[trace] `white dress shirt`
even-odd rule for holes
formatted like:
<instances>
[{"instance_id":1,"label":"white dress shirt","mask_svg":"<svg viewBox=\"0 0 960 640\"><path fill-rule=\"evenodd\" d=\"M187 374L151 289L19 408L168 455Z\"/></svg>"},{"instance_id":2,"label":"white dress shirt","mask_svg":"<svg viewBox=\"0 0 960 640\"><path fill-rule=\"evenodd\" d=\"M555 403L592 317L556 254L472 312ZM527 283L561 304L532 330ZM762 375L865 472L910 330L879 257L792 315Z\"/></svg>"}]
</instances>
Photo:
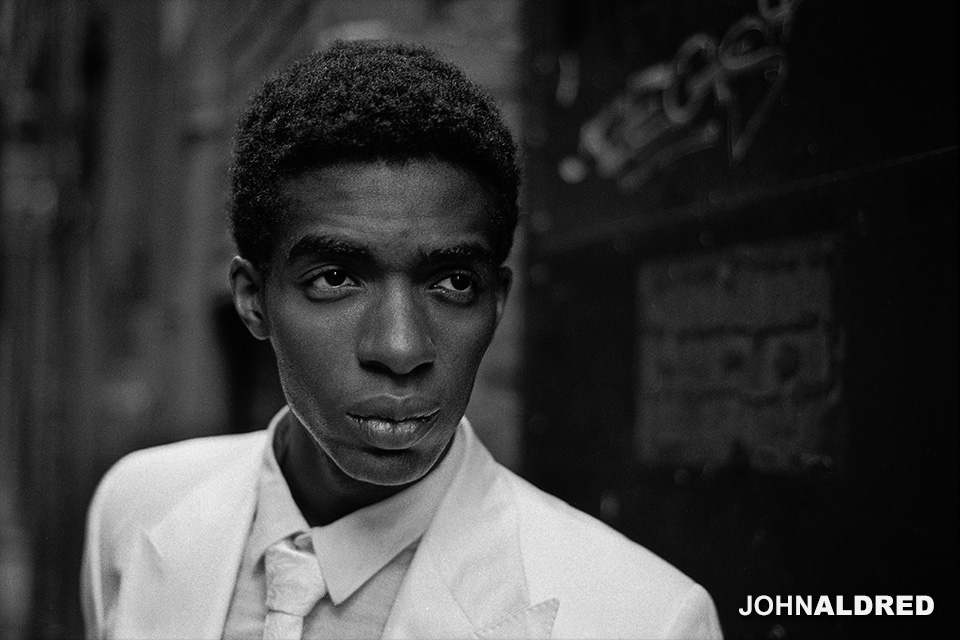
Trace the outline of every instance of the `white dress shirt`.
<instances>
[{"instance_id":1,"label":"white dress shirt","mask_svg":"<svg viewBox=\"0 0 960 640\"><path fill-rule=\"evenodd\" d=\"M439 465L419 482L387 499L352 513L326 526L310 528L296 504L276 459L273 446L266 446L260 475L255 515L247 541L223 632L223 639L260 639L266 614L264 553L270 545L292 534L310 530L314 547L329 594L305 617L303 638L379 638L398 591L418 545L461 462L463 443L459 431L450 449ZM285 410L271 424L272 437L283 436L277 431L286 427Z\"/></svg>"}]
</instances>

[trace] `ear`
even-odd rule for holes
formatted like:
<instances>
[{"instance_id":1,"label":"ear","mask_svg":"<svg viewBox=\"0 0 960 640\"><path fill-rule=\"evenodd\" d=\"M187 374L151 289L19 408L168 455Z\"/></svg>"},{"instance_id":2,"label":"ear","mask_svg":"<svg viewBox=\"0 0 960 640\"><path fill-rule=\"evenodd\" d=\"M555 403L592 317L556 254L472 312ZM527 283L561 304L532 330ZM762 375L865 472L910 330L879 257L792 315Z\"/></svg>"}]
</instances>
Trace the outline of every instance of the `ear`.
<instances>
[{"instance_id":1,"label":"ear","mask_svg":"<svg viewBox=\"0 0 960 640\"><path fill-rule=\"evenodd\" d=\"M237 312L252 335L256 338L262 340L267 339L270 333L268 319L264 309L264 275L248 260L236 255L231 262L229 274L233 298Z\"/></svg>"},{"instance_id":2,"label":"ear","mask_svg":"<svg viewBox=\"0 0 960 640\"><path fill-rule=\"evenodd\" d=\"M497 275L497 284L496 319L498 325L502 317L511 287L513 278L513 274L510 268L502 265L498 270Z\"/></svg>"}]
</instances>

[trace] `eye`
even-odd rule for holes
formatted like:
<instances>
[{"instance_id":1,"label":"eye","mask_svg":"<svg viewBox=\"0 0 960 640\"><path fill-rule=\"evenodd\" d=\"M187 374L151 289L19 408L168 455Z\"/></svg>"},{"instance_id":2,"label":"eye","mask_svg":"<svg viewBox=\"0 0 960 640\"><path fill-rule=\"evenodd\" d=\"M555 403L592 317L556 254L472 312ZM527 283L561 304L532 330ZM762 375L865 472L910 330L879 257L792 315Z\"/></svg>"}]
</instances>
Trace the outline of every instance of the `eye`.
<instances>
[{"instance_id":1,"label":"eye","mask_svg":"<svg viewBox=\"0 0 960 640\"><path fill-rule=\"evenodd\" d=\"M339 269L334 269L323 273L318 278L318 280L323 280L328 285L335 288L343 285L347 282L348 278L345 272Z\"/></svg>"},{"instance_id":2,"label":"eye","mask_svg":"<svg viewBox=\"0 0 960 640\"><path fill-rule=\"evenodd\" d=\"M470 277L464 274L455 274L440 281L437 285L443 288L448 288L460 292L466 291L473 286L473 282Z\"/></svg>"},{"instance_id":3,"label":"eye","mask_svg":"<svg viewBox=\"0 0 960 640\"><path fill-rule=\"evenodd\" d=\"M458 294L472 293L476 290L475 280L468 275L463 273L456 273L438 281L435 286L441 289Z\"/></svg>"},{"instance_id":4,"label":"eye","mask_svg":"<svg viewBox=\"0 0 960 640\"><path fill-rule=\"evenodd\" d=\"M313 278L307 282L307 293L309 297L321 299L336 296L350 288L358 286L358 283L349 275L345 269L337 267L329 267L315 274Z\"/></svg>"}]
</instances>

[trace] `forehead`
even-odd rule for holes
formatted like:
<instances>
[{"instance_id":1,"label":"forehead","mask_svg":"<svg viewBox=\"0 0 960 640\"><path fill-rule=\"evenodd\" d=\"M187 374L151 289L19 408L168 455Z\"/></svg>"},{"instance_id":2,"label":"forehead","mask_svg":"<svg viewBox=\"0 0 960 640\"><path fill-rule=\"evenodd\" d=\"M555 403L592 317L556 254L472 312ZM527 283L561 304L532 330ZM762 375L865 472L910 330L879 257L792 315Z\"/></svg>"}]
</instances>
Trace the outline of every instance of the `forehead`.
<instances>
[{"instance_id":1,"label":"forehead","mask_svg":"<svg viewBox=\"0 0 960 640\"><path fill-rule=\"evenodd\" d=\"M472 173L446 162L423 159L400 163L374 162L339 164L310 171L283 184L283 193L289 204L289 212L274 251L274 260L287 260L294 248L311 238L331 238L386 251L406 249L433 250L469 242L491 248L489 195Z\"/></svg>"}]
</instances>

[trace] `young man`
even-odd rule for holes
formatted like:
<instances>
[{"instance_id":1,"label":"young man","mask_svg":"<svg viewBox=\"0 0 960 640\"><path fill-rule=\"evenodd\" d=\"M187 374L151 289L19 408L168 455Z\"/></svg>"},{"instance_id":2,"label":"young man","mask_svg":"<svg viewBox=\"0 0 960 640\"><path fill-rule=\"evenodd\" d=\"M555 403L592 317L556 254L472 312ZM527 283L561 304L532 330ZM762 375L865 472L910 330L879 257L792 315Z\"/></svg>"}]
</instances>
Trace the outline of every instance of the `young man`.
<instances>
[{"instance_id":1,"label":"young man","mask_svg":"<svg viewBox=\"0 0 960 640\"><path fill-rule=\"evenodd\" d=\"M518 175L513 142L494 105L457 70L423 49L397 45L351 43L306 57L263 85L240 122L232 171L231 223L239 251L229 271L237 310L254 337L271 341L288 405L262 433L194 440L138 452L119 462L102 481L90 509L83 580L85 613L89 636L126 638L567 637L719 637L716 615L708 593L668 564L597 521L534 488L493 461L463 417L477 369L503 311L512 278L505 261L517 220Z\"/></svg>"}]
</instances>

